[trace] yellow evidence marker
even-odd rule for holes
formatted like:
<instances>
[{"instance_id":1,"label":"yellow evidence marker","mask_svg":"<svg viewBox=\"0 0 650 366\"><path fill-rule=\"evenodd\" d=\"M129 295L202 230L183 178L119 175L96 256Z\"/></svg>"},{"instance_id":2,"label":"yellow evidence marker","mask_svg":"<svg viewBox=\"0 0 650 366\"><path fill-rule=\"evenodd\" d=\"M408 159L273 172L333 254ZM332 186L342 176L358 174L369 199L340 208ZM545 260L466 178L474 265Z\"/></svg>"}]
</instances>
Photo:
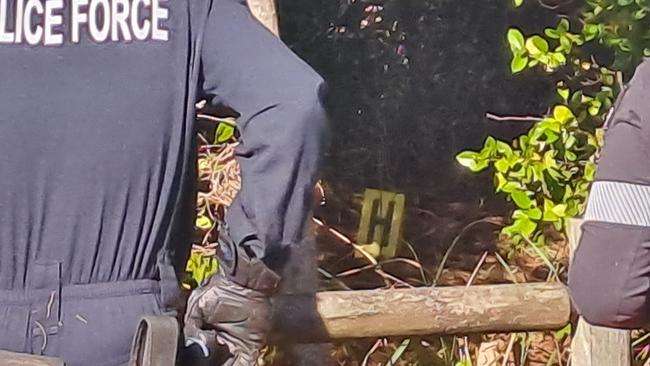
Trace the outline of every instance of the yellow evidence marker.
<instances>
[{"instance_id":1,"label":"yellow evidence marker","mask_svg":"<svg viewBox=\"0 0 650 366\"><path fill-rule=\"evenodd\" d=\"M357 239L358 244L369 254L376 258L380 257L390 258L396 255L401 239L401 234L405 204L405 196L404 194L373 189L366 189L364 195L364 199ZM363 254L357 251L354 257L364 257Z\"/></svg>"}]
</instances>

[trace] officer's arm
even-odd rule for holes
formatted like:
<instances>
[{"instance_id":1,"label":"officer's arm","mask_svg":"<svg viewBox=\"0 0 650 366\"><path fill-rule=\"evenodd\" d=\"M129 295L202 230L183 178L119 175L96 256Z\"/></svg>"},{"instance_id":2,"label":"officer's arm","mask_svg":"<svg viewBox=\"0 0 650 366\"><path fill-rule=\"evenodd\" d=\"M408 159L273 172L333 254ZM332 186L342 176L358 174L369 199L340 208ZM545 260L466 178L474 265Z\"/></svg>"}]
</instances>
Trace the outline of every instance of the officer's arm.
<instances>
[{"instance_id":1,"label":"officer's arm","mask_svg":"<svg viewBox=\"0 0 650 366\"><path fill-rule=\"evenodd\" d=\"M242 189L229 211L226 220L236 243L246 242L258 257L269 257L302 239L307 214L311 208L313 187L317 178L327 120L321 103L325 85L321 77L253 17L244 0L214 0L204 38L202 61L203 91L211 103L225 105L242 114L237 123L241 134L241 141L236 153L242 170Z\"/></svg>"}]
</instances>

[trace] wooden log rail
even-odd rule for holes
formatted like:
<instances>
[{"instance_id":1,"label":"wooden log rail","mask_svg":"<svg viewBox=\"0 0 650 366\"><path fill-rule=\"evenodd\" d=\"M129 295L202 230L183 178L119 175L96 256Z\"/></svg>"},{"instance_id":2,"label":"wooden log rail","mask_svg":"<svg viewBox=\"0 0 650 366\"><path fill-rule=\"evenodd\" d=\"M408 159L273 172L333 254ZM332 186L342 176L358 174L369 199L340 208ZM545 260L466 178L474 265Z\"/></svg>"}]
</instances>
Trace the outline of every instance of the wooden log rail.
<instances>
[{"instance_id":1,"label":"wooden log rail","mask_svg":"<svg viewBox=\"0 0 650 366\"><path fill-rule=\"evenodd\" d=\"M304 342L323 342L330 339L440 334L464 334L482 332L511 332L560 329L570 322L572 312L569 293L563 284L553 283L528 283L523 284L446 287L433 287L391 290L349 291L323 292L311 297L293 295L279 298L274 301L274 333L277 341ZM592 326L580 318L574 328L571 361L572 366L631 366L630 331ZM580 220L572 220L569 226L569 240L572 252L576 250L580 234Z\"/></svg>"},{"instance_id":2,"label":"wooden log rail","mask_svg":"<svg viewBox=\"0 0 650 366\"><path fill-rule=\"evenodd\" d=\"M474 333L479 332L509 332L554 329L560 329L569 322L571 311L568 293L564 285L549 283L529 283L525 284L491 285L380 290L322 292L313 297L287 296L276 300L274 312L275 332L285 337L297 336L293 340L324 341L329 339L414 335Z\"/></svg>"}]
</instances>

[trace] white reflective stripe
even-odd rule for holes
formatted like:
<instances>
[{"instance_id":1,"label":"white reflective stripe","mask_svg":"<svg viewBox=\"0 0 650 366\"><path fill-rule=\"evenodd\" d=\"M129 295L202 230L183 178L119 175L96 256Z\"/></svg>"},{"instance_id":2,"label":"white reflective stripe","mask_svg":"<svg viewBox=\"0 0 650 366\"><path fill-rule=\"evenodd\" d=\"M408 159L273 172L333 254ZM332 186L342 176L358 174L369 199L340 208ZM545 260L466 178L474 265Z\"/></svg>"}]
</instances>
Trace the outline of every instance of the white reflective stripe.
<instances>
[{"instance_id":1,"label":"white reflective stripe","mask_svg":"<svg viewBox=\"0 0 650 366\"><path fill-rule=\"evenodd\" d=\"M640 226L650 227L650 186L636 184L606 181L598 181L593 183L588 199L587 208L584 219L588 220Z\"/></svg>"}]
</instances>

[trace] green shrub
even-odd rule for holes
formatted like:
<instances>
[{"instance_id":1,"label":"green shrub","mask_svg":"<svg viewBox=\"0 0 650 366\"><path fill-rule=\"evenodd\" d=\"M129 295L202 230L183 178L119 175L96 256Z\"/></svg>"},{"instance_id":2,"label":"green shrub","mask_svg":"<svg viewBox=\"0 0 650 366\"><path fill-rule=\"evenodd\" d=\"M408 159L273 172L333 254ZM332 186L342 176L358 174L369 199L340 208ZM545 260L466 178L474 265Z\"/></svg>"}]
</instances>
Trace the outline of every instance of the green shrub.
<instances>
[{"instance_id":1,"label":"green shrub","mask_svg":"<svg viewBox=\"0 0 650 366\"><path fill-rule=\"evenodd\" d=\"M544 243L543 228L552 225L557 231L562 231L567 218L578 216L584 212L589 186L595 175L597 154L602 144L602 125L614 101L621 89L622 74L629 75L645 56L650 55L650 23L647 17L650 6L647 0L586 0L582 6L560 19L556 27L546 28L542 34L525 35L515 27L509 29L506 37L512 56L510 68L513 73L521 73L532 68L542 68L555 83L558 101L544 117L511 118L515 120L534 121L529 131L510 142L500 141L488 136L481 151L464 151L457 155L457 161L474 172L490 169L497 192L503 193L515 206L511 224L503 228L502 233L512 238L515 245L525 238L540 244ZM525 5L522 0L513 0L516 7ZM536 11L531 3L530 11Z\"/></svg>"}]
</instances>

